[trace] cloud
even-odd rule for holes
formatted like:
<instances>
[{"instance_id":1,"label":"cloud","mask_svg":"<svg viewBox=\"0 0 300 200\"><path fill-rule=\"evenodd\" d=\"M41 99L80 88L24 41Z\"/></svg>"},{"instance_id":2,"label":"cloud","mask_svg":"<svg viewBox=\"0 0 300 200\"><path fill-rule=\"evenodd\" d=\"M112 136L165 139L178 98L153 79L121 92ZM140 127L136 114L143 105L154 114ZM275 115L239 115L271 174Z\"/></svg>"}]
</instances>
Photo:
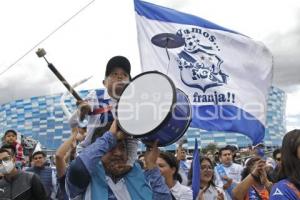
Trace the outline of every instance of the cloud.
<instances>
[{"instance_id":1,"label":"cloud","mask_svg":"<svg viewBox=\"0 0 300 200\"><path fill-rule=\"evenodd\" d=\"M49 94L57 93L62 91L62 86L57 79L50 71L47 67L43 67L35 65L31 63L22 62L2 76L1 79L6 81L0 81L0 87L1 93L0 104L8 102L14 99L15 100L23 98L29 98L33 96L39 96Z\"/></svg>"},{"instance_id":2,"label":"cloud","mask_svg":"<svg viewBox=\"0 0 300 200\"><path fill-rule=\"evenodd\" d=\"M290 30L285 33L274 33L268 37L266 43L272 52L274 57L274 70L273 81L274 85L283 89L289 93L294 91L298 89L299 91L300 79L299 75L300 71L300 47L299 49L300 43L300 11L297 16L298 21L297 26Z\"/></svg>"}]
</instances>

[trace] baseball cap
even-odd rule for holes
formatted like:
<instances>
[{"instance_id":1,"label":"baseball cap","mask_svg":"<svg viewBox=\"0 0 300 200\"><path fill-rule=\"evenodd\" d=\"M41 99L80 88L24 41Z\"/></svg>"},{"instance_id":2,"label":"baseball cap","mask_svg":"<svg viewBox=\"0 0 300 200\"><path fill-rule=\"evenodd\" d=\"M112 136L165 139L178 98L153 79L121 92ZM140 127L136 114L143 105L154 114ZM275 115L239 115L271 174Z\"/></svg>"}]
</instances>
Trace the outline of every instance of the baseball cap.
<instances>
[{"instance_id":1,"label":"baseball cap","mask_svg":"<svg viewBox=\"0 0 300 200\"><path fill-rule=\"evenodd\" d=\"M108 62L106 67L105 76L106 77L110 75L114 68L118 67L121 68L130 76L131 66L129 61L126 57L122 56L115 56L111 58Z\"/></svg>"}]
</instances>

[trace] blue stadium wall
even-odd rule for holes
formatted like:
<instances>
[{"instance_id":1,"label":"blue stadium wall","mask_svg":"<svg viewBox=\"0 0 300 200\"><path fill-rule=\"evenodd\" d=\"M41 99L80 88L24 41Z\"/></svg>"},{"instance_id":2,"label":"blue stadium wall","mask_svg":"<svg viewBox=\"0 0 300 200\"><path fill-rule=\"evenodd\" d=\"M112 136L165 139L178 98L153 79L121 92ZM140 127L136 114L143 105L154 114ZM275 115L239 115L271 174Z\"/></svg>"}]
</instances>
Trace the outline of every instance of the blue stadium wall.
<instances>
[{"instance_id":1,"label":"blue stadium wall","mask_svg":"<svg viewBox=\"0 0 300 200\"><path fill-rule=\"evenodd\" d=\"M62 110L60 103L61 94L56 95L43 96L13 101L5 104L0 105L0 133L4 133L8 129L14 129L26 136L30 136L39 141L46 149L53 150L57 149L60 144L70 136L70 130L67 119ZM264 141L267 146L280 146L282 138L286 131L285 118L286 96L285 92L275 87L272 87L269 94L267 120L267 126ZM224 146L227 144L234 144L243 147L250 145L251 143L250 139L238 133L210 132L198 129L190 128L185 135L187 142L185 146L190 149L193 149L194 145L194 138L197 138L202 148L211 143L215 143L219 146ZM75 110L75 101L72 96L64 101L70 110ZM167 150L173 150L176 148L176 144L174 144L164 148ZM87 95L88 91L84 90L79 92L82 97ZM145 150L144 146L140 144L140 150Z\"/></svg>"}]
</instances>

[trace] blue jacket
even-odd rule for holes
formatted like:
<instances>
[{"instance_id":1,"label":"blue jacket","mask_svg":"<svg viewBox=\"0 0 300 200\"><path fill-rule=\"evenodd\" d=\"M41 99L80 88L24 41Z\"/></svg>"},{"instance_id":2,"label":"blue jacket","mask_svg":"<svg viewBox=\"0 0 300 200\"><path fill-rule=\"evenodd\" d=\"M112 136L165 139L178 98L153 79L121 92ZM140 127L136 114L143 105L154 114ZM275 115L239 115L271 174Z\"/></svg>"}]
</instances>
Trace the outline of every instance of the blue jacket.
<instances>
[{"instance_id":1,"label":"blue jacket","mask_svg":"<svg viewBox=\"0 0 300 200\"><path fill-rule=\"evenodd\" d=\"M81 196L82 197L90 183L92 181L92 194L95 186L100 190L105 193L107 191L109 196L114 196L109 188L105 189L107 184L105 180L105 175L103 167L99 164L100 158L114 147L117 143L116 139L110 132L106 132L102 137L98 138L95 142L84 149L76 159L72 162L67 171L66 182L67 191L71 199L76 199ZM151 170L147 170L143 172L142 169L135 164L134 166L128 174L126 174L124 178L126 183L127 189L132 198L138 196L147 198L148 192L152 192L152 199L156 200L160 200L162 199L167 200L172 199L169 189L165 183L163 178L160 174L159 169L157 168ZM97 179L95 175L96 174L100 175ZM100 199L106 200L106 193L105 197ZM98 184L93 184L95 180ZM139 181L137 183L131 181ZM96 195L95 193L91 195ZM112 198L108 198L109 200Z\"/></svg>"},{"instance_id":2,"label":"blue jacket","mask_svg":"<svg viewBox=\"0 0 300 200\"><path fill-rule=\"evenodd\" d=\"M47 195L48 199L51 199L51 195L53 191L55 194L56 186L54 182L53 184L53 173L55 173L51 167L31 167L27 169L26 170L26 171L31 172L37 175L40 179L45 188Z\"/></svg>"}]
</instances>

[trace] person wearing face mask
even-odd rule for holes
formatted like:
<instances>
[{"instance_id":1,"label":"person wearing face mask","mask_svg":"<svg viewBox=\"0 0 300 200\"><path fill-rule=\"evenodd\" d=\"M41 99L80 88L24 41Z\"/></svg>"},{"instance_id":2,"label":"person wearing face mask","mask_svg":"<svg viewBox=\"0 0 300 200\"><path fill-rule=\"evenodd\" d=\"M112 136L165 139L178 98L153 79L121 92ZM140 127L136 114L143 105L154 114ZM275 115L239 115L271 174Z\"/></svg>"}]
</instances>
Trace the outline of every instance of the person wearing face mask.
<instances>
[{"instance_id":1,"label":"person wearing face mask","mask_svg":"<svg viewBox=\"0 0 300 200\"><path fill-rule=\"evenodd\" d=\"M22 169L25 164L23 149L23 146L19 143L18 143L17 139L17 135L18 135L16 131L12 129L8 130L7 130L4 135L4 144L11 145L13 145L15 147L16 151L16 166L18 169Z\"/></svg>"},{"instance_id":2,"label":"person wearing face mask","mask_svg":"<svg viewBox=\"0 0 300 200\"><path fill-rule=\"evenodd\" d=\"M0 199L21 200L47 200L46 192L39 178L34 174L17 170L15 166L16 159L15 156L15 150L11 151L5 148L0 148L0 171L3 175L3 177L0 181Z\"/></svg>"}]
</instances>

